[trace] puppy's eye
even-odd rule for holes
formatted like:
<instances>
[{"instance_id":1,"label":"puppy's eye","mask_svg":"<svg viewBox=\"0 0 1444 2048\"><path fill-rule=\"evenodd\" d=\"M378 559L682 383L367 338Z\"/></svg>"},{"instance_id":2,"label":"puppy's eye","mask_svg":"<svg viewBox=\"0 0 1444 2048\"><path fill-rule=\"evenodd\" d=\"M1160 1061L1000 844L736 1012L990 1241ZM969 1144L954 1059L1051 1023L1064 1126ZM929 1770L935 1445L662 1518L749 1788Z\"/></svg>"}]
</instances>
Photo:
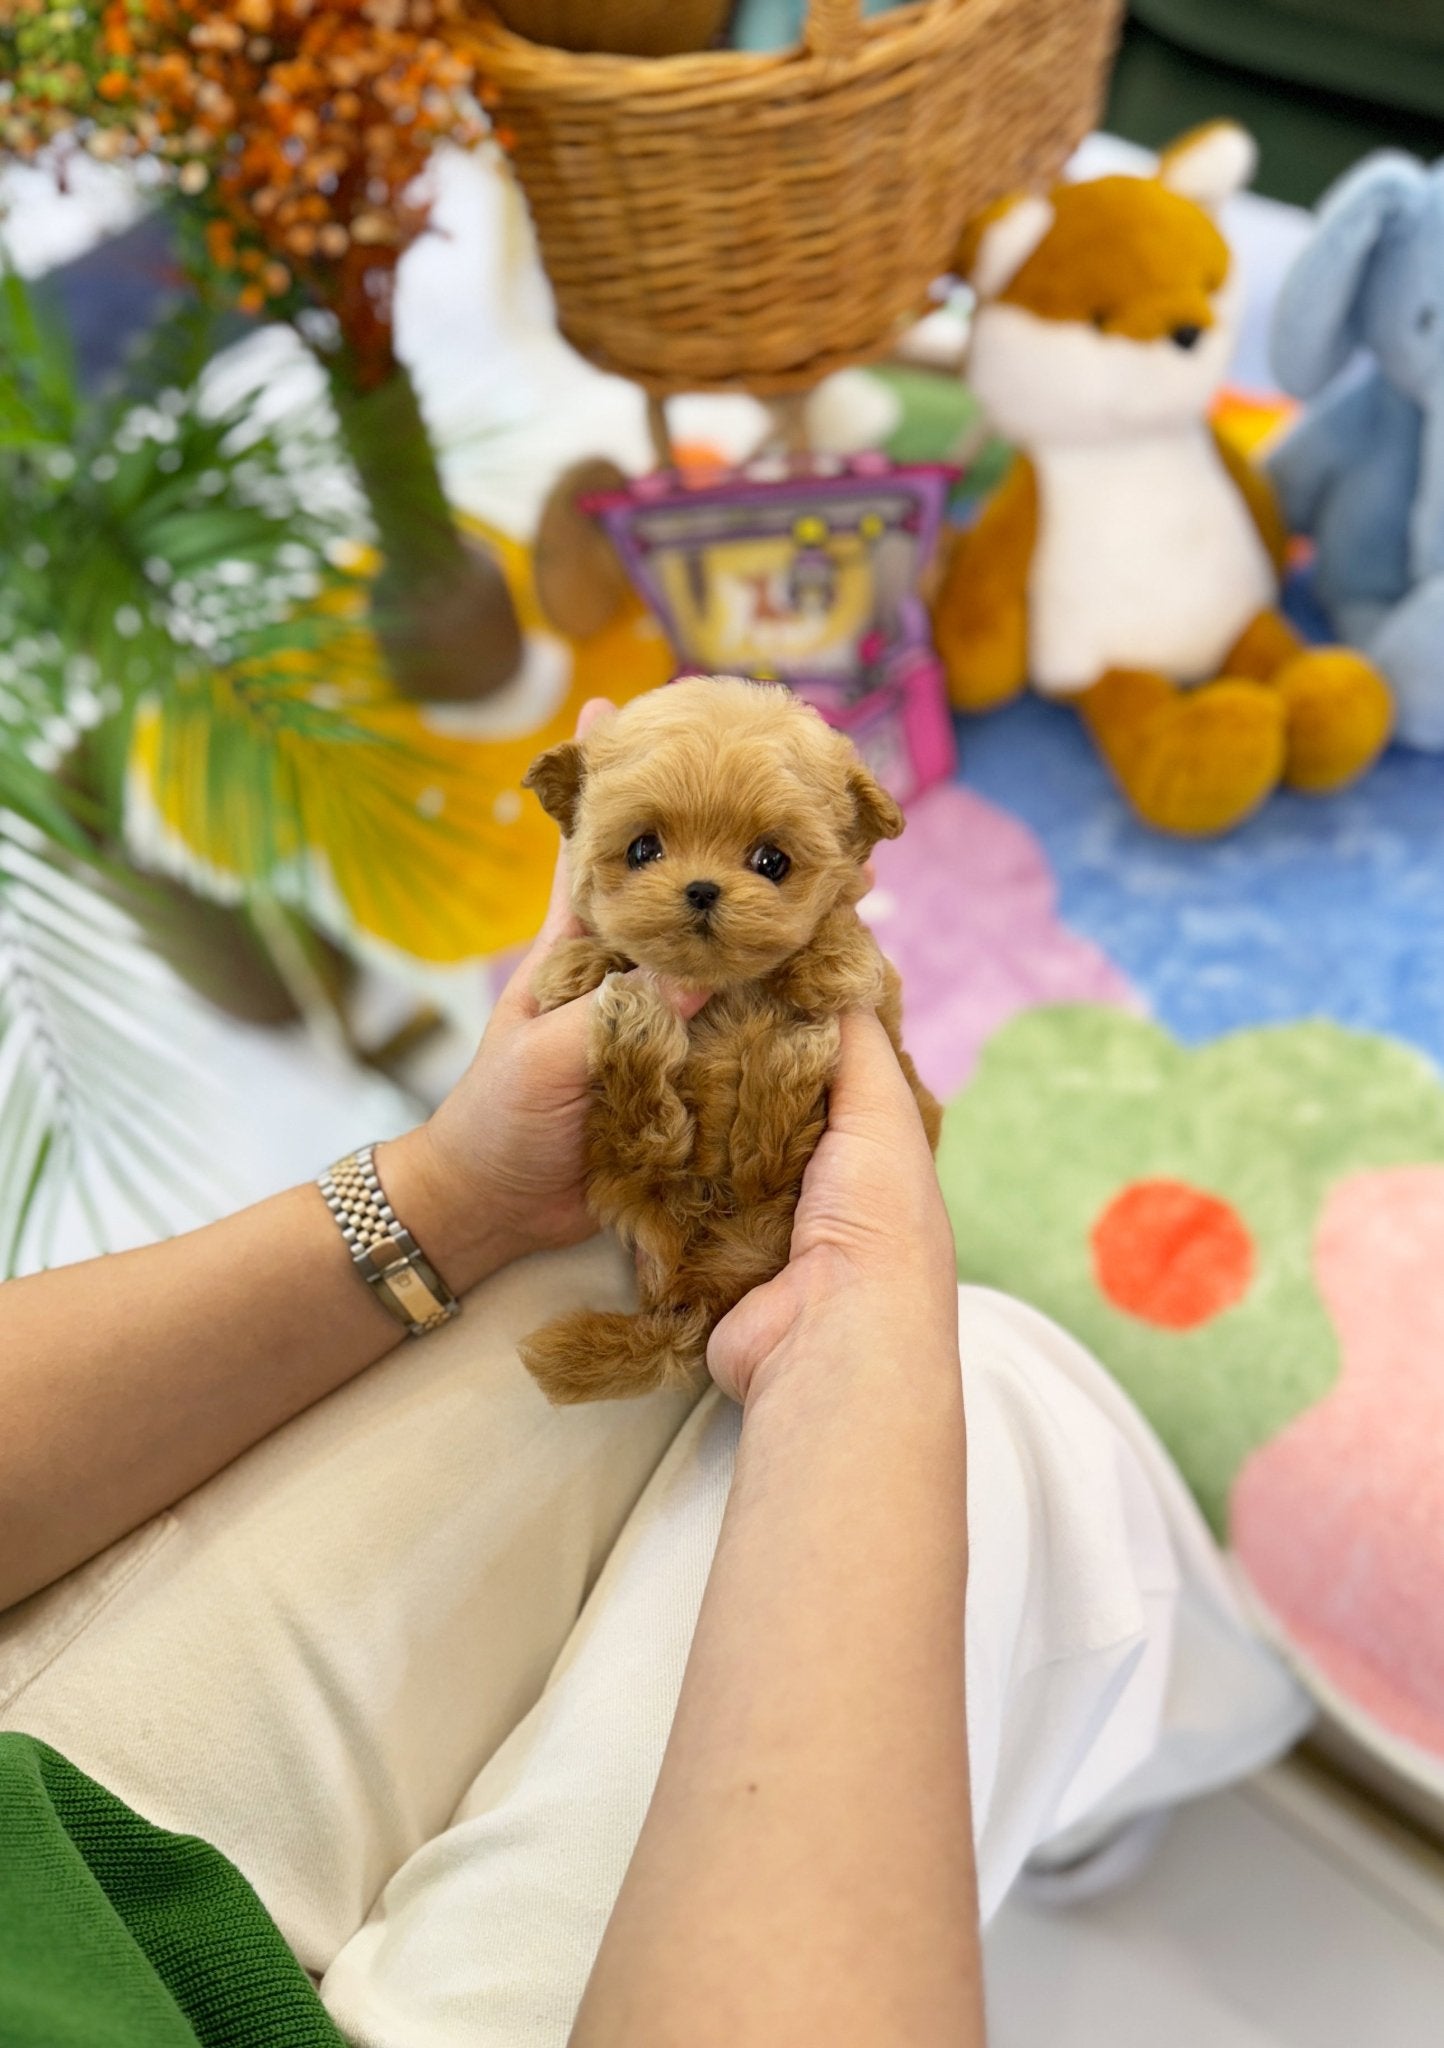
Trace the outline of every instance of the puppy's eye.
<instances>
[{"instance_id":1,"label":"puppy's eye","mask_svg":"<svg viewBox=\"0 0 1444 2048\"><path fill-rule=\"evenodd\" d=\"M653 833L644 833L633 840L628 848L626 857L629 868L637 870L663 857L664 850L659 837Z\"/></svg>"},{"instance_id":2,"label":"puppy's eye","mask_svg":"<svg viewBox=\"0 0 1444 2048\"><path fill-rule=\"evenodd\" d=\"M748 857L747 865L754 872L774 883L780 883L792 867L790 857L777 846L764 842L756 847Z\"/></svg>"}]
</instances>

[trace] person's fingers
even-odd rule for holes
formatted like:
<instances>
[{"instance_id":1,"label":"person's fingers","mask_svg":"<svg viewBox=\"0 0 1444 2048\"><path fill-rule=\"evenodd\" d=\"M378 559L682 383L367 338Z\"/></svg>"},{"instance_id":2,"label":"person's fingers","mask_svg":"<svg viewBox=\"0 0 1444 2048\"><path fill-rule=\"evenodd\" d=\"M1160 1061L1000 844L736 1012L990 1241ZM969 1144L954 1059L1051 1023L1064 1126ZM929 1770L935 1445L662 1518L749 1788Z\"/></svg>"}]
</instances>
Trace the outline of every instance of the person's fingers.
<instances>
[{"instance_id":1,"label":"person's fingers","mask_svg":"<svg viewBox=\"0 0 1444 2048\"><path fill-rule=\"evenodd\" d=\"M576 935L582 928L571 906L569 867L566 842L563 838L560 845L547 908L537 940L537 946L554 944L559 937ZM574 736L580 740L600 720L615 710L610 700L598 697L586 700L579 711Z\"/></svg>"},{"instance_id":2,"label":"person's fingers","mask_svg":"<svg viewBox=\"0 0 1444 2048\"><path fill-rule=\"evenodd\" d=\"M566 844L564 839L559 848L546 910L533 949L547 950L561 937L577 935L583 928L572 907L570 889L570 878Z\"/></svg>"},{"instance_id":3,"label":"person's fingers","mask_svg":"<svg viewBox=\"0 0 1444 2048\"><path fill-rule=\"evenodd\" d=\"M688 986L654 974L647 974L665 1004L684 1022L689 1022L705 1005L710 998L711 991Z\"/></svg>"},{"instance_id":4,"label":"person's fingers","mask_svg":"<svg viewBox=\"0 0 1444 2048\"><path fill-rule=\"evenodd\" d=\"M744 1295L713 1328L707 1345L706 1362L715 1384L734 1402L745 1403L755 1362L770 1355L784 1339L797 1314L797 1295L776 1277Z\"/></svg>"},{"instance_id":5,"label":"person's fingers","mask_svg":"<svg viewBox=\"0 0 1444 2048\"><path fill-rule=\"evenodd\" d=\"M547 955L560 940L581 935L585 928L572 909L569 895L565 841L559 851L548 909L536 938L509 978L493 1008L493 1017L504 1022L535 1017L539 1009L533 986L538 969Z\"/></svg>"},{"instance_id":6,"label":"person's fingers","mask_svg":"<svg viewBox=\"0 0 1444 2048\"><path fill-rule=\"evenodd\" d=\"M593 990L538 1018L534 1043L539 1057L537 1072L549 1092L567 1095L586 1091L591 1013L600 991ZM625 978L650 980L661 996L685 1022L708 1000L708 992L681 988L635 969Z\"/></svg>"},{"instance_id":7,"label":"person's fingers","mask_svg":"<svg viewBox=\"0 0 1444 2048\"><path fill-rule=\"evenodd\" d=\"M588 1047L591 1011L596 991L576 998L536 1018L534 1038L529 1032L527 1043L535 1060L534 1074L537 1085L551 1098L581 1096L586 1092L588 1072Z\"/></svg>"},{"instance_id":8,"label":"person's fingers","mask_svg":"<svg viewBox=\"0 0 1444 2048\"><path fill-rule=\"evenodd\" d=\"M551 941L544 943L540 935L514 969L493 1005L488 1028L493 1031L538 1016L539 1008L533 985L538 966Z\"/></svg>"},{"instance_id":9,"label":"person's fingers","mask_svg":"<svg viewBox=\"0 0 1444 2048\"><path fill-rule=\"evenodd\" d=\"M582 737L602 718L614 711L616 707L611 700L604 697L596 697L585 700L579 712L575 732L575 737Z\"/></svg>"},{"instance_id":10,"label":"person's fingers","mask_svg":"<svg viewBox=\"0 0 1444 2048\"><path fill-rule=\"evenodd\" d=\"M830 1093L828 1126L833 1129L862 1129L870 1132L879 1125L894 1125L905 1116L907 1130L918 1121L914 1099L885 1029L873 1012L855 1012L842 1016L839 1063Z\"/></svg>"},{"instance_id":11,"label":"person's fingers","mask_svg":"<svg viewBox=\"0 0 1444 2048\"><path fill-rule=\"evenodd\" d=\"M566 839L560 842L546 910L535 941L508 981L493 1011L504 1018L536 1016L538 1009L531 985L542 959L561 938L579 936L584 928L572 907ZM578 714L574 737L581 738L601 719L616 709L609 699L599 697L585 700Z\"/></svg>"},{"instance_id":12,"label":"person's fingers","mask_svg":"<svg viewBox=\"0 0 1444 2048\"><path fill-rule=\"evenodd\" d=\"M873 1013L851 1013L842 1018L839 1064L829 1093L826 1129L805 1170L789 1257L792 1261L820 1244L844 1253L858 1275L888 1271L902 1246L917 1246L936 1235L942 1245L948 1234L923 1118L885 1029Z\"/></svg>"}]
</instances>

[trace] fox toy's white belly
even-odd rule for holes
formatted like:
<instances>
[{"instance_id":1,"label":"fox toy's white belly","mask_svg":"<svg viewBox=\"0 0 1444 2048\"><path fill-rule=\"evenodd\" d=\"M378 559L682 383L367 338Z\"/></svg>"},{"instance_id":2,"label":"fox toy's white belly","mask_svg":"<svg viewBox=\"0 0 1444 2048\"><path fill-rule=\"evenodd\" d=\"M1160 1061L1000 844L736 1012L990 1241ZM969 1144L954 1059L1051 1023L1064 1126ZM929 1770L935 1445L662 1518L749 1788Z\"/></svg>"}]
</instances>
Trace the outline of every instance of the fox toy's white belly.
<instances>
[{"instance_id":1,"label":"fox toy's white belly","mask_svg":"<svg viewBox=\"0 0 1444 2048\"><path fill-rule=\"evenodd\" d=\"M1128 440L1029 449L1039 490L1039 534L1029 577L1030 669L1035 686L1058 695L1085 689L1110 667L1153 669L1183 683L1211 678L1249 620L1276 599L1274 570L1247 508L1206 427Z\"/></svg>"}]
</instances>

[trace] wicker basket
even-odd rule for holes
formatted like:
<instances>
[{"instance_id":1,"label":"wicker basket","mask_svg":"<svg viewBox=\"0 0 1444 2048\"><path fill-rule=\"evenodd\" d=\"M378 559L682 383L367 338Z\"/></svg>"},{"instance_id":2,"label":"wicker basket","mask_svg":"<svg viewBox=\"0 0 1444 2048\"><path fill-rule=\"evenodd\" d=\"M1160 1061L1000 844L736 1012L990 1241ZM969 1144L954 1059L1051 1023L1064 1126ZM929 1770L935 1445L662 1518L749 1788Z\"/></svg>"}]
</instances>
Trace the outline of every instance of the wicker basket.
<instances>
[{"instance_id":1,"label":"wicker basket","mask_svg":"<svg viewBox=\"0 0 1444 2048\"><path fill-rule=\"evenodd\" d=\"M779 54L710 53L654 59L571 53L522 40L485 13L476 30L554 291L561 330L584 355L658 393L742 387L763 394L803 389L834 368L881 355L924 306L930 284L949 269L964 222L1003 191L1053 176L1097 116L1122 0L922 0L863 21L857 0L810 0L804 46Z\"/></svg>"},{"instance_id":2,"label":"wicker basket","mask_svg":"<svg viewBox=\"0 0 1444 2048\"><path fill-rule=\"evenodd\" d=\"M531 41L573 51L629 52L650 57L704 50L717 39L727 22L733 0L492 0L493 9L509 29Z\"/></svg>"}]
</instances>

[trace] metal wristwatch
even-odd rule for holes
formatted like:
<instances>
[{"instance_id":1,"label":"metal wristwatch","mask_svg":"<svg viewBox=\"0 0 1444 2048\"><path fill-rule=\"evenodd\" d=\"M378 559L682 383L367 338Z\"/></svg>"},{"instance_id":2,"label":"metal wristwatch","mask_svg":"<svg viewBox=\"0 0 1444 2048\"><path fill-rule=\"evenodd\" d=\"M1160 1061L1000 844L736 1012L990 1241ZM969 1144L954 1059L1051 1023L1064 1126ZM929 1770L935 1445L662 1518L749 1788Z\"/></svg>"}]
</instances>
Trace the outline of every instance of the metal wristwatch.
<instances>
[{"instance_id":1,"label":"metal wristwatch","mask_svg":"<svg viewBox=\"0 0 1444 2048\"><path fill-rule=\"evenodd\" d=\"M374 1165L374 1146L369 1145L334 1163L316 1182L338 1225L354 1262L383 1305L414 1336L420 1336L460 1313L460 1304L393 1211L381 1187Z\"/></svg>"}]
</instances>

